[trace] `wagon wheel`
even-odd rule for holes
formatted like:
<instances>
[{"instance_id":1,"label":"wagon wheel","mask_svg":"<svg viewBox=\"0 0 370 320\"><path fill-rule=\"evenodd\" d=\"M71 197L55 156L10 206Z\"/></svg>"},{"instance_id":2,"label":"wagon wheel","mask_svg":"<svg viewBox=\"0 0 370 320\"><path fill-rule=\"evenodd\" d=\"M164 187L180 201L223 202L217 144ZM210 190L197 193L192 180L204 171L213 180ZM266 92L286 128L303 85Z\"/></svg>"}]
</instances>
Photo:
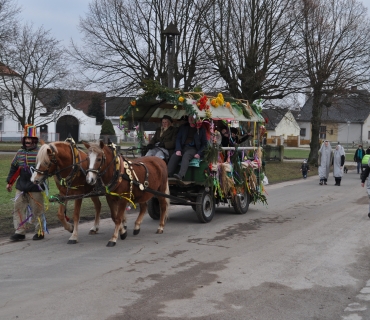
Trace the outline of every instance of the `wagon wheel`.
<instances>
[{"instance_id":1,"label":"wagon wheel","mask_svg":"<svg viewBox=\"0 0 370 320\"><path fill-rule=\"evenodd\" d=\"M205 223L210 222L213 218L215 211L215 204L214 199L211 193L204 190L202 191L203 192L198 194L196 202L200 204L196 206L196 211L195 209L198 218L200 222Z\"/></svg>"},{"instance_id":2,"label":"wagon wheel","mask_svg":"<svg viewBox=\"0 0 370 320\"><path fill-rule=\"evenodd\" d=\"M156 197L152 197L147 203L148 207L147 208L149 216L154 220L159 220L160 218L160 208L158 199Z\"/></svg>"},{"instance_id":3,"label":"wagon wheel","mask_svg":"<svg viewBox=\"0 0 370 320\"><path fill-rule=\"evenodd\" d=\"M249 208L250 199L250 195L246 189L245 189L243 194L237 195L234 198L232 202L234 209L237 214L246 214Z\"/></svg>"}]
</instances>

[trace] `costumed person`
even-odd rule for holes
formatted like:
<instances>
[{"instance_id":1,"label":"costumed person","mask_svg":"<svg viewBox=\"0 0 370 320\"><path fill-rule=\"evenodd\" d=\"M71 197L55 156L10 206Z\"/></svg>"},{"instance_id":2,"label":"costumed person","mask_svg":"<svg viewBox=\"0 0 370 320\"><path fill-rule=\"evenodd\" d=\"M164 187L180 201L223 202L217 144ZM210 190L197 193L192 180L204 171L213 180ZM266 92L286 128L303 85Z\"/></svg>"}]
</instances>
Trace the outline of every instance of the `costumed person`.
<instances>
[{"instance_id":1,"label":"costumed person","mask_svg":"<svg viewBox=\"0 0 370 320\"><path fill-rule=\"evenodd\" d=\"M169 115L164 115L161 120L161 127L157 128L155 133L153 137L147 147L150 150L144 156L156 156L165 160L166 162L170 158L174 151L176 142L177 128L173 126L173 120Z\"/></svg>"},{"instance_id":2,"label":"costumed person","mask_svg":"<svg viewBox=\"0 0 370 320\"><path fill-rule=\"evenodd\" d=\"M168 173L169 177L174 177L179 180L183 179L188 169L190 161L194 158L197 159L202 159L204 151L207 145L206 130L202 126L198 128L194 122L194 119L192 115L188 115L188 121L179 127L179 130L177 135L176 142L175 153L171 157L168 164ZM179 162L181 161L181 165L178 173L174 173L177 171Z\"/></svg>"},{"instance_id":3,"label":"costumed person","mask_svg":"<svg viewBox=\"0 0 370 320\"><path fill-rule=\"evenodd\" d=\"M301 165L301 169L300 170L302 173L303 178L306 179L309 171L310 171L308 161L307 163L307 159L304 159Z\"/></svg>"},{"instance_id":4,"label":"costumed person","mask_svg":"<svg viewBox=\"0 0 370 320\"><path fill-rule=\"evenodd\" d=\"M362 165L361 167L363 157L365 156L365 152L362 147L362 145L359 145L354 154L354 162L358 163L357 164L357 173L359 174L362 170Z\"/></svg>"},{"instance_id":5,"label":"costumed person","mask_svg":"<svg viewBox=\"0 0 370 320\"><path fill-rule=\"evenodd\" d=\"M238 133L238 129L234 127L231 127L230 132L231 130L231 141L235 144L240 144L247 140L251 137L253 137L253 135L249 132L246 134L240 137L239 137Z\"/></svg>"},{"instance_id":6,"label":"costumed person","mask_svg":"<svg viewBox=\"0 0 370 320\"><path fill-rule=\"evenodd\" d=\"M368 166L368 165L370 158L370 147L368 147L365 152L365 154L363 158L362 159L361 163L361 167L362 173L361 174L365 171Z\"/></svg>"},{"instance_id":7,"label":"costumed person","mask_svg":"<svg viewBox=\"0 0 370 320\"><path fill-rule=\"evenodd\" d=\"M319 185L327 185L327 181L329 174L330 170L330 166L332 163L333 155L332 148L328 140L325 140L322 144L320 149L318 153L318 170L320 181Z\"/></svg>"},{"instance_id":8,"label":"costumed person","mask_svg":"<svg viewBox=\"0 0 370 320\"><path fill-rule=\"evenodd\" d=\"M367 190L367 192L369 200L368 216L370 219L370 179L368 179L370 171L370 157L369 160L366 166L363 166L363 171L361 175L361 185L363 188L366 180L367 180L366 186Z\"/></svg>"},{"instance_id":9,"label":"costumed person","mask_svg":"<svg viewBox=\"0 0 370 320\"><path fill-rule=\"evenodd\" d=\"M15 241L25 240L26 228L26 223L34 223L36 233L33 237L33 240L39 240L44 239L44 232L46 227L46 223L44 213L44 201L41 188L30 180L32 175L31 168L36 166L36 156L38 152L38 139L36 131L36 126L32 125L25 125L24 130L24 136L22 139L22 147L17 152L11 163L10 170L7 179L7 184L6 188L8 192L12 192L12 186L16 180L16 191L13 218L15 233L9 239Z\"/></svg>"},{"instance_id":10,"label":"costumed person","mask_svg":"<svg viewBox=\"0 0 370 320\"><path fill-rule=\"evenodd\" d=\"M342 177L343 177L343 168L345 160L345 155L344 148L339 144L338 144L335 149L333 155L333 175L335 179L335 186L340 186Z\"/></svg>"}]
</instances>

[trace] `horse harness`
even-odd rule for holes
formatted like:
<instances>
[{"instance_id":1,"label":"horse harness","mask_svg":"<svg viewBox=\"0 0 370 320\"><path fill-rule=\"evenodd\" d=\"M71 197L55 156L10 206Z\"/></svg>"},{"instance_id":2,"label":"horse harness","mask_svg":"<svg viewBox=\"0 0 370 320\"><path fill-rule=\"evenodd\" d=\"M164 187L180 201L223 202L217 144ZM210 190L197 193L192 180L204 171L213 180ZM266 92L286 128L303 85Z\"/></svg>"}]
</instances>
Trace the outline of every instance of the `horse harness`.
<instances>
[{"instance_id":1,"label":"horse harness","mask_svg":"<svg viewBox=\"0 0 370 320\"><path fill-rule=\"evenodd\" d=\"M76 145L73 140L67 138L65 142L69 142L73 158L73 164L62 168L59 168L56 157L56 151L55 147L51 144L48 144L52 152L50 156L50 160L52 164L56 165L57 169L54 173L50 174L48 170L42 171L34 169L40 174L46 175L49 177L55 175L59 181L60 185L68 188L72 188L72 183L75 178L80 175L80 170L84 172L83 168L79 165L83 162L80 159L80 155ZM72 170L66 178L64 178L59 174L63 171L72 167Z\"/></svg>"},{"instance_id":2,"label":"horse harness","mask_svg":"<svg viewBox=\"0 0 370 320\"><path fill-rule=\"evenodd\" d=\"M101 171L101 169L106 160L104 150L102 150L102 160L99 168L95 169L88 169L87 172L92 172L98 175L99 179L100 185L105 188L108 193L112 190L115 190L120 183L121 183L122 179L129 181L130 185L130 199L133 198L133 194L132 189L133 185L137 185L142 192L149 187L149 172L147 166L142 162L134 163L126 159L121 154L117 154L115 146L112 142L108 146L112 151L113 155L113 159L106 167L104 171ZM114 164L115 166L114 173L112 178L110 182L106 185L103 184L101 177L105 174L109 167ZM134 164L137 165L142 165L145 169L145 182L141 183L133 167ZM122 169L120 160L122 159L124 171Z\"/></svg>"}]
</instances>

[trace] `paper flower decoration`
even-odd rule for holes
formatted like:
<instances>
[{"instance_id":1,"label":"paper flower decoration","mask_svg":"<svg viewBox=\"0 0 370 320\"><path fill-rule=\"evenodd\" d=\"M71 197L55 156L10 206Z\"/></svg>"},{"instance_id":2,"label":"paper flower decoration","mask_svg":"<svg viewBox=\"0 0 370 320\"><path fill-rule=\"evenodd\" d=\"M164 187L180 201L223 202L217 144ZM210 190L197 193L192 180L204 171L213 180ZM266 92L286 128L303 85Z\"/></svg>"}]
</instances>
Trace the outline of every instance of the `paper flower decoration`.
<instances>
[{"instance_id":1,"label":"paper flower decoration","mask_svg":"<svg viewBox=\"0 0 370 320\"><path fill-rule=\"evenodd\" d=\"M130 104L132 105L130 106L136 106L136 100L131 100Z\"/></svg>"},{"instance_id":2,"label":"paper flower decoration","mask_svg":"<svg viewBox=\"0 0 370 320\"><path fill-rule=\"evenodd\" d=\"M180 96L178 99L181 104L184 100L184 97Z\"/></svg>"}]
</instances>

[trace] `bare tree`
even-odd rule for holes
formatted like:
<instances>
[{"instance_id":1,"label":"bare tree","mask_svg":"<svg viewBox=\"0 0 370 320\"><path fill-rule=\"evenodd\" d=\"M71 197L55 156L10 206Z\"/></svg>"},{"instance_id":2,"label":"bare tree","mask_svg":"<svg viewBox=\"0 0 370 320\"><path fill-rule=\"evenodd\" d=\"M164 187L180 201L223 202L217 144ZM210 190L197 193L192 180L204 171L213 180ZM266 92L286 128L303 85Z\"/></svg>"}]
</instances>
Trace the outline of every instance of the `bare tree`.
<instances>
[{"instance_id":1,"label":"bare tree","mask_svg":"<svg viewBox=\"0 0 370 320\"><path fill-rule=\"evenodd\" d=\"M291 58L290 42L295 30L295 21L290 17L294 2L287 0L252 0L248 1L240 0L208 0L208 10L202 21L203 26L202 41L205 45L204 52L207 56L209 63L209 71L215 81L223 83L226 90L230 92L232 96L252 101L260 98L265 99L280 99L294 91L295 70Z\"/></svg>"},{"instance_id":2,"label":"bare tree","mask_svg":"<svg viewBox=\"0 0 370 320\"><path fill-rule=\"evenodd\" d=\"M298 23L299 31L297 35L295 46L295 57L300 66L298 70L302 77L302 87L310 87L313 101L311 124L312 130L309 161L314 164L318 158L320 128L323 106L330 106L335 107L335 100L347 94L353 86L360 86L369 82L370 60L370 26L366 8L359 2L355 0L298 0L296 10L296 19Z\"/></svg>"},{"instance_id":3,"label":"bare tree","mask_svg":"<svg viewBox=\"0 0 370 320\"><path fill-rule=\"evenodd\" d=\"M0 0L0 51L7 41L15 36L17 32L17 17L20 11L19 7L17 7L16 2L12 0Z\"/></svg>"},{"instance_id":4,"label":"bare tree","mask_svg":"<svg viewBox=\"0 0 370 320\"><path fill-rule=\"evenodd\" d=\"M45 109L38 99L40 93L43 88L57 88L63 84L63 80L68 76L68 70L66 66L65 54L59 42L50 36L49 32L41 28L34 30L32 26L27 25L20 31L18 36L8 43L7 47L0 51L0 60L3 64L2 72L0 74L0 94L2 98L0 102L2 111L10 115L16 120L20 122L23 126L28 123L32 123L37 125L46 124L54 120L51 115L47 118L42 118L38 117Z\"/></svg>"},{"instance_id":5,"label":"bare tree","mask_svg":"<svg viewBox=\"0 0 370 320\"><path fill-rule=\"evenodd\" d=\"M167 63L166 59L167 47L165 37L162 33L170 22L174 23L180 32L180 36L175 46L175 62L174 73L175 87L181 87L187 91L200 81L198 67L202 63L199 23L203 6L198 5L201 1L139 0L94 0L89 6L89 13L80 20L80 29L84 36L84 44L80 47L72 43L71 55L80 63L84 75L88 78L89 83L105 87L108 93L129 95L137 93L141 86L143 80L148 79L155 80L162 84L167 86Z\"/></svg>"}]
</instances>

